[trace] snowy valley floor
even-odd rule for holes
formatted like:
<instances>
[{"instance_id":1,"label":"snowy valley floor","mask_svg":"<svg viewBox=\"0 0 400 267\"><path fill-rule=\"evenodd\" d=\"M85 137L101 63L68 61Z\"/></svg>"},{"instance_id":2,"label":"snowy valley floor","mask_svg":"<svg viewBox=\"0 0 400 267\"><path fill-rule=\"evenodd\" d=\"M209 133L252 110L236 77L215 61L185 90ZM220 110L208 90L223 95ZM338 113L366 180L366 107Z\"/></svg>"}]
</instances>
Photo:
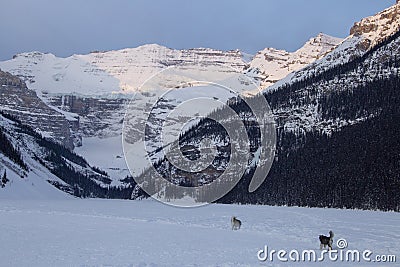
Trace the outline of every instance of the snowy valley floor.
<instances>
[{"instance_id":1,"label":"snowy valley floor","mask_svg":"<svg viewBox=\"0 0 400 267\"><path fill-rule=\"evenodd\" d=\"M187 209L170 207L151 200L137 201L127 201L84 199L70 199L70 200L36 201L0 200L0 266L311 266L400 266L400 213L346 210L234 205L213 205L197 208ZM327 259L323 262L280 262L275 256L274 261L259 262L256 252L268 245L269 250L314 250L320 254L318 234L327 234L330 229L335 233L335 249L337 239L344 238L349 242L347 249L370 250L374 253L371 258L378 254L396 255L398 263L346 263L339 261L334 262ZM242 220L242 229L235 231L230 230L230 218L233 214Z\"/></svg>"}]
</instances>

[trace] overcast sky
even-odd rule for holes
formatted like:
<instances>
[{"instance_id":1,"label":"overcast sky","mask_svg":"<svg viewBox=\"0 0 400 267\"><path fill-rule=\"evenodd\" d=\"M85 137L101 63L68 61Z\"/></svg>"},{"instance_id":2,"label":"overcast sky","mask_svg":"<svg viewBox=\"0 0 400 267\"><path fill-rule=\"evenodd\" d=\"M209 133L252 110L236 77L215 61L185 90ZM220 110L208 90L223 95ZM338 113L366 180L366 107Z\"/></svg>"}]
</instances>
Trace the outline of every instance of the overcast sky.
<instances>
[{"instance_id":1,"label":"overcast sky","mask_svg":"<svg viewBox=\"0 0 400 267\"><path fill-rule=\"evenodd\" d=\"M239 49L252 54L266 47L272 47L294 51L310 38L321 32L338 37L346 37L352 24L364 17L374 14L394 4L395 0L249 0L245 1L221 0L116 0L109 1L95 0L71 0L67 1L47 0L0 0L0 60L10 59L16 53L31 51L49 52L64 57L74 54L83 54L95 50L111 50L137 46L149 43L155 43L178 49L200 47L209 47L224 50Z\"/></svg>"}]
</instances>

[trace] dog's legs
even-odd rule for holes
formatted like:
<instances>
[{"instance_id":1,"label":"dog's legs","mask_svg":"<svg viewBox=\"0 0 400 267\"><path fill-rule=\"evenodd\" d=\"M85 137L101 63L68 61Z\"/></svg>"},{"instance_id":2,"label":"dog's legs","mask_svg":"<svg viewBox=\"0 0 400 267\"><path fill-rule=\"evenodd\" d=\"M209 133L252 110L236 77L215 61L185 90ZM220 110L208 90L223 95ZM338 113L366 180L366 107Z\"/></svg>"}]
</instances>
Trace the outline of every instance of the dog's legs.
<instances>
[{"instance_id":1,"label":"dog's legs","mask_svg":"<svg viewBox=\"0 0 400 267\"><path fill-rule=\"evenodd\" d=\"M322 250L323 246L322 242L320 245L320 250Z\"/></svg>"}]
</instances>

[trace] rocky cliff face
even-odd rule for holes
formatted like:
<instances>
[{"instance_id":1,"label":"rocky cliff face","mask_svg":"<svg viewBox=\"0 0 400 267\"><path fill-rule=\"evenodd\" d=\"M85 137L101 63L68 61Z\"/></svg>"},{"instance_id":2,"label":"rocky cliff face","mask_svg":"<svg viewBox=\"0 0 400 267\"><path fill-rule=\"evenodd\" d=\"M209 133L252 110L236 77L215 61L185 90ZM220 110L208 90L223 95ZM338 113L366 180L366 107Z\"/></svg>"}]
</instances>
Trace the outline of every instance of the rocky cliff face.
<instances>
[{"instance_id":1,"label":"rocky cliff face","mask_svg":"<svg viewBox=\"0 0 400 267\"><path fill-rule=\"evenodd\" d=\"M87 62L105 71L113 77L117 78L120 83L120 87L122 91L135 91L150 77L164 68L179 65L184 65L189 68L193 66L194 70L199 64L204 67L223 65L224 66L229 66L236 70L241 71L246 65L242 58L243 56L239 50L229 51L223 51L205 48L200 48L185 50L179 50L171 49L158 45L152 44L138 47L139 48L131 48L115 51L93 53L82 56Z\"/></svg>"},{"instance_id":2,"label":"rocky cliff face","mask_svg":"<svg viewBox=\"0 0 400 267\"><path fill-rule=\"evenodd\" d=\"M22 80L5 72L0 71L0 110L1 110L16 117L22 121L29 122L30 125L44 136L48 137L61 143L69 149L73 149L73 137L71 133L70 128L74 125L74 121L69 122L64 115L51 108L47 105L37 96L35 91L28 89Z\"/></svg>"},{"instance_id":3,"label":"rocky cliff face","mask_svg":"<svg viewBox=\"0 0 400 267\"><path fill-rule=\"evenodd\" d=\"M378 79L389 79L391 75L395 75L399 72L391 65L395 60L398 55L400 42L398 38L394 38L400 29L400 25L399 10L400 6L397 4L373 16L363 19L359 22L355 23L351 30L351 35L347 38L334 49L326 54L323 58L319 59L302 69L290 74L285 78L276 83L265 90L268 94L298 83L305 80L312 80L312 77L320 77L321 73L328 73L340 70L340 66L352 62L357 62L358 66L350 71L344 72L339 76L329 80L320 79L312 85L305 86L293 99L298 98L304 98L304 94L309 95L311 91L319 91L321 95L328 92L333 91L351 90L351 88L359 87ZM314 100L307 103L307 105L288 106L284 103L275 111L278 117L284 121L285 128L294 131L310 131L317 128L323 131L331 132L343 126L360 122L368 118L363 114L359 114L359 116L351 119L339 118L327 121L323 120L318 111L319 106L318 99L318 95ZM390 38L395 39L381 48L378 46ZM288 97L287 101L291 101Z\"/></svg>"},{"instance_id":4,"label":"rocky cliff face","mask_svg":"<svg viewBox=\"0 0 400 267\"><path fill-rule=\"evenodd\" d=\"M50 105L68 113L76 114L78 119L73 130L80 137L86 137L97 136L102 138L114 136L121 131L123 119L129 99L125 97L117 98L85 97L74 95L49 95L47 101ZM81 146L80 138L75 138L75 146Z\"/></svg>"},{"instance_id":5,"label":"rocky cliff face","mask_svg":"<svg viewBox=\"0 0 400 267\"><path fill-rule=\"evenodd\" d=\"M363 41L358 45L359 49L366 51L367 50L379 43L392 34L400 29L399 25L400 17L400 7L398 1L397 4L373 16L365 18L360 21L355 23L351 29L349 34L356 36L363 36Z\"/></svg>"}]
</instances>

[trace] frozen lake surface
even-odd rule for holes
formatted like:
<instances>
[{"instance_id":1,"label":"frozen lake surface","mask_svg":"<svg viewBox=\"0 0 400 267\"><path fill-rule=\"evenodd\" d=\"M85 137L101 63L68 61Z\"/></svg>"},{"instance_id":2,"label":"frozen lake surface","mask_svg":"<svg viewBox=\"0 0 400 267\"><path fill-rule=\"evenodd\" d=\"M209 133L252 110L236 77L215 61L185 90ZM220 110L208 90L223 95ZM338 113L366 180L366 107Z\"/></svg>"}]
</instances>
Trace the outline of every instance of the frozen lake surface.
<instances>
[{"instance_id":1,"label":"frozen lake surface","mask_svg":"<svg viewBox=\"0 0 400 267\"><path fill-rule=\"evenodd\" d=\"M400 258L400 214L391 212L285 207L230 205L210 205L203 207L190 209L171 207L152 200L134 201L83 199L67 199L65 200L0 200L0 266L311 266L399 266ZM324 262L292 262L286 254L287 262L280 262L275 254L272 263L270 258L263 262L258 259L257 252L267 246L269 250L300 250L314 250L320 255L318 235L322 234L327 235L330 229L335 233L334 249L338 249L335 241L345 238L349 246L345 249L372 250L371 260L377 255L397 255L397 263L335 262L329 260L327 254ZM242 222L242 228L236 232L231 230L230 219L235 214Z\"/></svg>"}]
</instances>

